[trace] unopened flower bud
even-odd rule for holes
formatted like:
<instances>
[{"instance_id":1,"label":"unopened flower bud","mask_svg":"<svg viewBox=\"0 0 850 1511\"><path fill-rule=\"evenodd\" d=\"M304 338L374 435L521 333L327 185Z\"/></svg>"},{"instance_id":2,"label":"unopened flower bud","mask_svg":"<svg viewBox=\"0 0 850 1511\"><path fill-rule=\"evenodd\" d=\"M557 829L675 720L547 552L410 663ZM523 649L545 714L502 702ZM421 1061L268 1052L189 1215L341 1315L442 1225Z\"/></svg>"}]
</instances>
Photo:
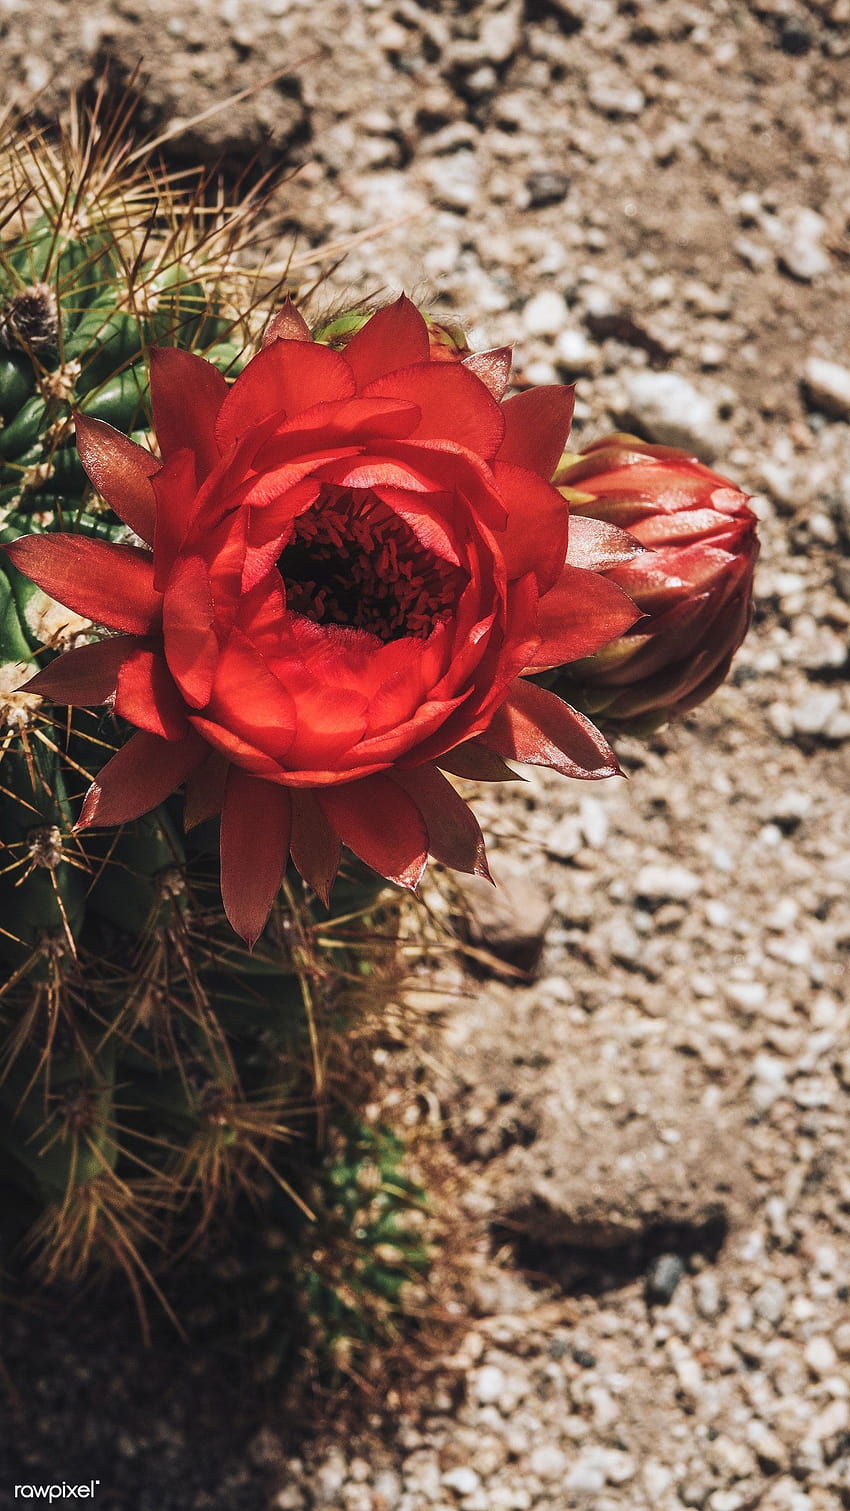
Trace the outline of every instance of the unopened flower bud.
<instances>
[{"instance_id":1,"label":"unopened flower bud","mask_svg":"<svg viewBox=\"0 0 850 1511\"><path fill-rule=\"evenodd\" d=\"M624 529L649 550L606 570L605 575L628 594L646 617L590 657L570 664L558 689L579 702L586 711L610 724L643 734L702 703L724 680L751 621L754 566L758 555L756 519L743 492L683 451L649 444L623 433L598 440L582 454L564 454L553 479L569 503L571 515L591 517Z\"/></svg>"}]
</instances>

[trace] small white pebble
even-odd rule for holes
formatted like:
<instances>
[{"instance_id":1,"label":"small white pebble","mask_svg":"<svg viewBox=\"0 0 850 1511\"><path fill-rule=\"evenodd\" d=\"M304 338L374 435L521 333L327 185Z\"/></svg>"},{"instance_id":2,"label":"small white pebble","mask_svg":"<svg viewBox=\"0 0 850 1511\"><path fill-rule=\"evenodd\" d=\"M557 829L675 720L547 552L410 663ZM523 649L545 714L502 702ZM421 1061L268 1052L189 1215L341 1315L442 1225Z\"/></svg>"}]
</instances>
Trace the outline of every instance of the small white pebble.
<instances>
[{"instance_id":1,"label":"small white pebble","mask_svg":"<svg viewBox=\"0 0 850 1511\"><path fill-rule=\"evenodd\" d=\"M476 1373L474 1377L474 1391L476 1398L480 1404L490 1404L498 1402L504 1391L506 1382L504 1372L496 1365L484 1365Z\"/></svg>"},{"instance_id":2,"label":"small white pebble","mask_svg":"<svg viewBox=\"0 0 850 1511\"><path fill-rule=\"evenodd\" d=\"M446 1472L442 1476L441 1483L461 1496L472 1495L479 1487L481 1482L478 1474L470 1467L461 1466Z\"/></svg>"},{"instance_id":3,"label":"small white pebble","mask_svg":"<svg viewBox=\"0 0 850 1511\"><path fill-rule=\"evenodd\" d=\"M566 306L563 296L551 290L545 290L526 302L522 314L524 328L530 335L543 336L555 335L563 326L566 316Z\"/></svg>"},{"instance_id":4,"label":"small white pebble","mask_svg":"<svg viewBox=\"0 0 850 1511\"><path fill-rule=\"evenodd\" d=\"M843 1434L847 1431L850 1420L850 1403L845 1399L834 1399L812 1421L809 1428L809 1435L819 1442L824 1442Z\"/></svg>"},{"instance_id":5,"label":"small white pebble","mask_svg":"<svg viewBox=\"0 0 850 1511\"><path fill-rule=\"evenodd\" d=\"M529 1459L529 1463L532 1474L543 1480L556 1479L562 1477L565 1471L567 1462L566 1456L562 1450L554 1444L543 1443L533 1449Z\"/></svg>"},{"instance_id":6,"label":"small white pebble","mask_svg":"<svg viewBox=\"0 0 850 1511\"><path fill-rule=\"evenodd\" d=\"M605 1485L606 1477L604 1469L596 1457L588 1457L579 1459L568 1473L564 1482L565 1489L579 1495L597 1494Z\"/></svg>"},{"instance_id":7,"label":"small white pebble","mask_svg":"<svg viewBox=\"0 0 850 1511\"><path fill-rule=\"evenodd\" d=\"M805 1361L812 1373L819 1377L830 1374L837 1366L837 1358L835 1350L829 1339L823 1334L816 1334L808 1342L805 1348L804 1355Z\"/></svg>"}]
</instances>

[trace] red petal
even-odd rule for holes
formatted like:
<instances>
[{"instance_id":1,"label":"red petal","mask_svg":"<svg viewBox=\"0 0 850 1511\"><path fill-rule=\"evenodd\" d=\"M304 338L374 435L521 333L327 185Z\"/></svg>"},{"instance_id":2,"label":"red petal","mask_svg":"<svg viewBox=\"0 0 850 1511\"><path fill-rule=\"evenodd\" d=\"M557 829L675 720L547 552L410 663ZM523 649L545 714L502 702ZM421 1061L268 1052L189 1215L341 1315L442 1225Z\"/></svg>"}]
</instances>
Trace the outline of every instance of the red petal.
<instances>
[{"instance_id":1,"label":"red petal","mask_svg":"<svg viewBox=\"0 0 850 1511\"><path fill-rule=\"evenodd\" d=\"M652 515L640 523L640 539L650 549L662 548L670 544L676 550L689 543L712 544L721 547L725 546L729 537L736 539L743 534L741 523L708 506Z\"/></svg>"},{"instance_id":2,"label":"red petal","mask_svg":"<svg viewBox=\"0 0 850 1511\"><path fill-rule=\"evenodd\" d=\"M320 463L326 452L329 460L340 447L350 448L353 455L367 443L408 436L418 421L418 407L410 402L355 397L333 402L325 401L281 424L270 439L256 451L253 463L259 473L299 461L307 454L316 453ZM253 504L255 496L253 492L250 497Z\"/></svg>"},{"instance_id":3,"label":"red petal","mask_svg":"<svg viewBox=\"0 0 850 1511\"><path fill-rule=\"evenodd\" d=\"M571 566L565 566L557 585L541 599L538 609L538 624L541 641L535 653L534 664L536 668L559 666L587 656L624 633L641 617L641 611L624 591L602 575Z\"/></svg>"},{"instance_id":4,"label":"red petal","mask_svg":"<svg viewBox=\"0 0 850 1511\"><path fill-rule=\"evenodd\" d=\"M140 637L128 636L117 636L67 651L41 671L26 684L27 692L35 692L58 703L66 703L80 706L95 705L106 702L116 691L119 671L128 653L144 643Z\"/></svg>"},{"instance_id":5,"label":"red petal","mask_svg":"<svg viewBox=\"0 0 850 1511\"><path fill-rule=\"evenodd\" d=\"M461 365L469 369L489 390L497 400L501 400L509 382L512 363L512 351L510 347L502 347L482 352L474 353L463 359Z\"/></svg>"},{"instance_id":6,"label":"red petal","mask_svg":"<svg viewBox=\"0 0 850 1511\"><path fill-rule=\"evenodd\" d=\"M525 780L504 762L493 750L489 749L477 739L470 739L437 758L441 767L464 780L492 782L511 781Z\"/></svg>"},{"instance_id":7,"label":"red petal","mask_svg":"<svg viewBox=\"0 0 850 1511\"><path fill-rule=\"evenodd\" d=\"M204 742L192 731L183 741L167 741L151 733L140 731L133 736L102 769L88 790L76 828L117 825L138 817L154 809L178 788L207 752Z\"/></svg>"},{"instance_id":8,"label":"red petal","mask_svg":"<svg viewBox=\"0 0 850 1511\"><path fill-rule=\"evenodd\" d=\"M376 379L399 368L427 362L429 358L429 336L425 320L409 299L403 295L391 305L375 312L361 329L355 333L345 348L345 357L354 375L358 393Z\"/></svg>"},{"instance_id":9,"label":"red petal","mask_svg":"<svg viewBox=\"0 0 850 1511\"><path fill-rule=\"evenodd\" d=\"M188 830L220 813L223 803L225 786L230 765L226 758L213 749L208 756L187 778L184 813L184 828Z\"/></svg>"},{"instance_id":10,"label":"red petal","mask_svg":"<svg viewBox=\"0 0 850 1511\"><path fill-rule=\"evenodd\" d=\"M154 585L160 591L164 591L176 555L185 538L188 525L196 502L197 488L196 458L192 451L185 449L172 455L151 482L156 500L156 522L154 538Z\"/></svg>"},{"instance_id":11,"label":"red petal","mask_svg":"<svg viewBox=\"0 0 850 1511\"><path fill-rule=\"evenodd\" d=\"M288 295L281 308L269 323L263 335L262 344L263 348L280 339L312 341L310 330L303 317L296 308L290 296Z\"/></svg>"},{"instance_id":12,"label":"red petal","mask_svg":"<svg viewBox=\"0 0 850 1511\"><path fill-rule=\"evenodd\" d=\"M459 871L491 879L487 864L484 838L474 814L449 781L430 763L404 771L396 769L389 774L412 797L424 820L427 829L429 852L440 862Z\"/></svg>"},{"instance_id":13,"label":"red petal","mask_svg":"<svg viewBox=\"0 0 850 1511\"><path fill-rule=\"evenodd\" d=\"M466 448L477 456L490 461L498 452L504 435L503 409L482 382L467 368L460 364L438 363L406 367L378 379L363 390L366 396L392 397L410 401L419 407L421 419L411 434L411 441L448 441Z\"/></svg>"},{"instance_id":14,"label":"red petal","mask_svg":"<svg viewBox=\"0 0 850 1511\"><path fill-rule=\"evenodd\" d=\"M647 552L644 556L611 574L613 579L638 602L644 612L656 615L673 606L706 593L716 596L725 583L731 585L741 572L749 570L745 557L735 558L725 551L709 545L698 544L677 549L673 548Z\"/></svg>"},{"instance_id":15,"label":"red petal","mask_svg":"<svg viewBox=\"0 0 850 1511\"><path fill-rule=\"evenodd\" d=\"M234 930L252 947L262 931L280 886L288 855L291 824L291 801L286 789L257 778L235 766L231 766L226 785L221 822L221 889L225 912Z\"/></svg>"},{"instance_id":16,"label":"red petal","mask_svg":"<svg viewBox=\"0 0 850 1511\"><path fill-rule=\"evenodd\" d=\"M288 339L278 339L258 353L248 364L229 390L216 421L216 436L223 452L236 443L250 429L269 416L278 413L283 421L321 402L337 400L354 396L354 383L350 369L343 356L320 344Z\"/></svg>"},{"instance_id":17,"label":"red petal","mask_svg":"<svg viewBox=\"0 0 850 1511\"><path fill-rule=\"evenodd\" d=\"M567 776L596 779L618 774L620 769L614 753L600 732L587 719L551 693L529 682L518 679L504 705L498 710L481 741L502 756L535 765L547 766Z\"/></svg>"},{"instance_id":18,"label":"red petal","mask_svg":"<svg viewBox=\"0 0 850 1511\"><path fill-rule=\"evenodd\" d=\"M308 716L302 709L300 702L274 674L250 638L235 628L220 653L213 635L216 659L215 676L210 695L209 716L250 744L270 755L275 762L283 763L291 749L298 721ZM345 705L347 694L343 688L336 691L340 708ZM323 689L318 685L309 692L320 698ZM329 706L328 719L333 732L333 715ZM292 765L309 764L293 759ZM328 704L332 704L332 695L328 693Z\"/></svg>"},{"instance_id":19,"label":"red petal","mask_svg":"<svg viewBox=\"0 0 850 1511\"><path fill-rule=\"evenodd\" d=\"M185 703L173 680L162 652L143 647L135 650L124 660L119 673L115 709L119 715L138 727L171 741L183 739L188 731Z\"/></svg>"},{"instance_id":20,"label":"red petal","mask_svg":"<svg viewBox=\"0 0 850 1511\"><path fill-rule=\"evenodd\" d=\"M119 545L70 533L23 536L5 548L14 564L52 597L75 612L103 625L132 634L145 635L156 627L162 602L153 585L153 559L149 552L127 545Z\"/></svg>"},{"instance_id":21,"label":"red petal","mask_svg":"<svg viewBox=\"0 0 850 1511\"><path fill-rule=\"evenodd\" d=\"M346 785L323 788L316 796L326 816L344 843L364 862L389 880L412 890L419 883L427 861L428 837L424 822L416 805L388 776L377 774Z\"/></svg>"},{"instance_id":22,"label":"red petal","mask_svg":"<svg viewBox=\"0 0 850 1511\"><path fill-rule=\"evenodd\" d=\"M717 658L743 638L747 618L743 601L727 602L726 595L708 592L673 603L663 612L646 619L646 633L639 632L616 643L612 650L623 647L622 663L612 655L609 669L604 672L605 684L616 685L645 679L681 661L687 668L686 676L690 678L692 662L705 646L712 647ZM604 649L600 658L600 666L604 669L608 654ZM626 661L626 652L633 646L633 652Z\"/></svg>"},{"instance_id":23,"label":"red petal","mask_svg":"<svg viewBox=\"0 0 850 1511\"><path fill-rule=\"evenodd\" d=\"M219 654L219 648L213 625L213 605L208 573L205 564L195 556L182 558L175 569L163 601L163 632L165 652L170 670L187 702L199 709L208 702Z\"/></svg>"},{"instance_id":24,"label":"red petal","mask_svg":"<svg viewBox=\"0 0 850 1511\"><path fill-rule=\"evenodd\" d=\"M494 485L492 467L472 453L445 443L420 440L389 440L381 446L382 459L394 458L404 470L404 475L399 471L395 477L383 476L378 481L429 494L438 491L463 495L478 517L488 528L498 532L504 530L507 519L506 508ZM331 481L341 481L345 470L344 463Z\"/></svg>"},{"instance_id":25,"label":"red petal","mask_svg":"<svg viewBox=\"0 0 850 1511\"><path fill-rule=\"evenodd\" d=\"M330 898L330 889L339 868L341 847L339 837L329 823L312 792L292 790L292 828L290 846L293 863L302 877L328 907Z\"/></svg>"},{"instance_id":26,"label":"red petal","mask_svg":"<svg viewBox=\"0 0 850 1511\"><path fill-rule=\"evenodd\" d=\"M557 583L566 559L570 527L568 506L559 491L524 467L513 466L499 460L494 463L494 479L508 510L507 529L498 539L510 579L516 579L533 571L540 592L545 593Z\"/></svg>"},{"instance_id":27,"label":"red petal","mask_svg":"<svg viewBox=\"0 0 850 1511\"><path fill-rule=\"evenodd\" d=\"M632 535L612 524L586 516L570 514L568 562L572 566L595 571L605 571L645 553L646 548Z\"/></svg>"},{"instance_id":28,"label":"red petal","mask_svg":"<svg viewBox=\"0 0 850 1511\"><path fill-rule=\"evenodd\" d=\"M200 733L206 744L222 754L230 762L237 762L241 768L270 781L284 780L280 765L269 756L221 725L199 715L189 714L190 724Z\"/></svg>"},{"instance_id":29,"label":"red petal","mask_svg":"<svg viewBox=\"0 0 850 1511\"><path fill-rule=\"evenodd\" d=\"M548 481L552 476L569 436L575 400L574 386L546 385L525 391L505 401L501 407L505 422L505 435L498 454L500 459L529 469Z\"/></svg>"},{"instance_id":30,"label":"red petal","mask_svg":"<svg viewBox=\"0 0 850 1511\"><path fill-rule=\"evenodd\" d=\"M95 488L126 524L148 543L153 541L155 514L155 498L149 479L161 466L159 459L108 424L76 410L74 414L77 448L83 467Z\"/></svg>"},{"instance_id":31,"label":"red petal","mask_svg":"<svg viewBox=\"0 0 850 1511\"><path fill-rule=\"evenodd\" d=\"M200 482L217 463L220 455L215 438L216 418L229 391L226 380L216 367L188 350L154 347L150 353L151 395L156 434L163 460L186 448L192 451L197 461L197 477Z\"/></svg>"}]
</instances>

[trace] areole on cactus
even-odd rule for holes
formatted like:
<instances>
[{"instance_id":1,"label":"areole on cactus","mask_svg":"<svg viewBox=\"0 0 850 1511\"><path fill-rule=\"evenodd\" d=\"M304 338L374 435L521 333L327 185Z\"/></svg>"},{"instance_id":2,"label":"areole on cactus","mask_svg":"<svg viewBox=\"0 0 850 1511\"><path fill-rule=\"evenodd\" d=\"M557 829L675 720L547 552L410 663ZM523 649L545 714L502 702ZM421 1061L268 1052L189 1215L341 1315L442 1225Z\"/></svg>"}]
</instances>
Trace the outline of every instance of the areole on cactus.
<instances>
[{"instance_id":1,"label":"areole on cactus","mask_svg":"<svg viewBox=\"0 0 850 1511\"><path fill-rule=\"evenodd\" d=\"M287 305L269 326L263 349L229 388L215 368L183 350L155 350L151 376L155 427L162 459L89 417L77 416L80 457L99 492L151 550L59 534L29 535L5 548L15 566L72 608L119 634L67 653L35 677L30 688L58 701L85 705L108 701L138 732L99 773L82 809L81 824L114 824L141 816L185 781L188 824L220 814L224 906L236 930L252 943L261 932L290 854L305 880L325 899L338 868L341 842L380 874L407 887L417 884L429 853L458 870L486 874L483 838L471 813L443 772L490 779L512 775L503 758L548 765L570 776L600 778L619 770L611 748L587 719L520 676L528 667L557 666L594 651L627 629L638 615L630 599L595 569L640 549L622 532L593 522L571 521L563 497L547 482L570 427L572 391L552 386L502 400L508 374L502 361L433 361L427 323L405 297L369 318L338 353L313 340L301 316Z\"/></svg>"}]
</instances>

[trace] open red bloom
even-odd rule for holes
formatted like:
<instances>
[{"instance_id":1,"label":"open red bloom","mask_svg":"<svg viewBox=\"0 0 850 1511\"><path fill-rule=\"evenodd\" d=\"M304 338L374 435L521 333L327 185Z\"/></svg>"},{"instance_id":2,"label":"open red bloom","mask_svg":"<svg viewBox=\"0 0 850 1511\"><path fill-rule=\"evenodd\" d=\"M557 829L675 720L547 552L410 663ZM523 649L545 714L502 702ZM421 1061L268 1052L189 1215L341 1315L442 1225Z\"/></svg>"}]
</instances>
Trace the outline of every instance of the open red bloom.
<instances>
[{"instance_id":1,"label":"open red bloom","mask_svg":"<svg viewBox=\"0 0 850 1511\"><path fill-rule=\"evenodd\" d=\"M457 869L487 874L482 836L472 815L441 770L488 779L511 776L503 757L545 764L576 777L602 777L619 769L610 748L586 718L518 674L588 655L632 624L637 612L625 594L593 569L632 549L622 533L582 520L570 531L566 502L548 481L570 427L572 391L547 387L500 402L510 365L506 353L481 354L455 364L431 360L426 322L404 297L372 317L340 353L312 340L303 319L288 304L271 324L263 349L230 387L215 368L185 350L153 352L151 390L161 461L99 421L77 416L79 454L94 486L150 549L58 534L25 537L8 548L15 564L66 605L121 634L62 655L27 686L57 701L86 704L109 700L138 731L101 771L85 801L80 825L121 823L148 810L185 782L188 826L221 812L222 893L234 929L253 942L264 924L288 857L319 894L327 899L343 842L379 873L407 887L417 884L429 853Z\"/></svg>"}]
</instances>

